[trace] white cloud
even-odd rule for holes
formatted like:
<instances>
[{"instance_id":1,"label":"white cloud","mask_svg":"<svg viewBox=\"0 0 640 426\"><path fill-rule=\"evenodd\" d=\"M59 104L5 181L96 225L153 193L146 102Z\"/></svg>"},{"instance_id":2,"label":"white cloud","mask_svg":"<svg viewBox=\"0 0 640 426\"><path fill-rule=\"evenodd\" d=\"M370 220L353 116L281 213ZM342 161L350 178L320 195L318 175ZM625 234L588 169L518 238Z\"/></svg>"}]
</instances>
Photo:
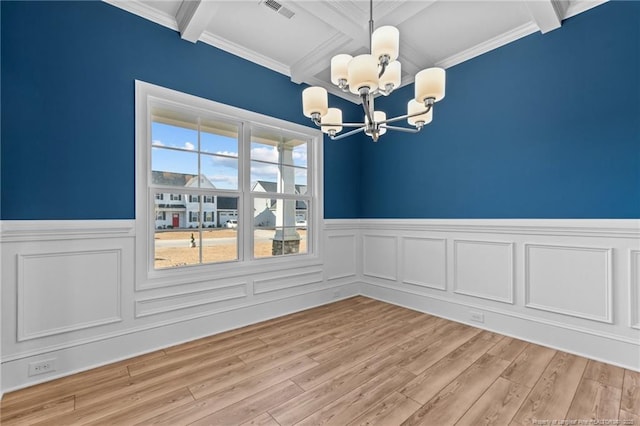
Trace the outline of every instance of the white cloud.
<instances>
[{"instance_id":1,"label":"white cloud","mask_svg":"<svg viewBox=\"0 0 640 426\"><path fill-rule=\"evenodd\" d=\"M160 140L153 140L152 143L153 145L160 146L164 146L164 143Z\"/></svg>"},{"instance_id":2,"label":"white cloud","mask_svg":"<svg viewBox=\"0 0 640 426\"><path fill-rule=\"evenodd\" d=\"M184 144L184 148L188 150L193 150L195 149L195 145L193 143L189 142L185 142Z\"/></svg>"},{"instance_id":3,"label":"white cloud","mask_svg":"<svg viewBox=\"0 0 640 426\"><path fill-rule=\"evenodd\" d=\"M266 161L277 163L279 158L278 152L276 147L261 146L259 147L255 147L251 149L251 158L255 160Z\"/></svg>"}]
</instances>

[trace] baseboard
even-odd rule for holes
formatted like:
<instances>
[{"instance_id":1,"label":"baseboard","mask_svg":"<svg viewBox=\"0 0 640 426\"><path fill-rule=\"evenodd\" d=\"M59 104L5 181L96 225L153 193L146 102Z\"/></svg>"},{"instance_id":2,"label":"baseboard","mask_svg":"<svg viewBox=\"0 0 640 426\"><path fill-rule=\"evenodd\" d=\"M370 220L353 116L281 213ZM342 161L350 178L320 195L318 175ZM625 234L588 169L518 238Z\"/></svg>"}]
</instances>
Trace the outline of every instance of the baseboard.
<instances>
[{"instance_id":1,"label":"baseboard","mask_svg":"<svg viewBox=\"0 0 640 426\"><path fill-rule=\"evenodd\" d=\"M109 364L168 347L216 334L330 303L360 294L360 283L352 283L340 286L340 298L335 297L336 287L327 288L315 292L283 298L187 321L179 322L134 333L130 333L92 342L90 344L75 346L37 356L17 359L2 363L2 392L6 393ZM28 363L49 358L56 358L56 371L42 376L27 377Z\"/></svg>"},{"instance_id":2,"label":"baseboard","mask_svg":"<svg viewBox=\"0 0 640 426\"><path fill-rule=\"evenodd\" d=\"M377 283L363 282L361 286L362 295L371 298L472 326L576 355L640 372L640 342L635 343L627 338L603 335L555 325L548 322L534 321L530 318L525 318L509 312L502 313L494 309L485 310L457 301L449 301L427 295L420 295ZM484 314L484 323L468 321L470 309Z\"/></svg>"}]
</instances>

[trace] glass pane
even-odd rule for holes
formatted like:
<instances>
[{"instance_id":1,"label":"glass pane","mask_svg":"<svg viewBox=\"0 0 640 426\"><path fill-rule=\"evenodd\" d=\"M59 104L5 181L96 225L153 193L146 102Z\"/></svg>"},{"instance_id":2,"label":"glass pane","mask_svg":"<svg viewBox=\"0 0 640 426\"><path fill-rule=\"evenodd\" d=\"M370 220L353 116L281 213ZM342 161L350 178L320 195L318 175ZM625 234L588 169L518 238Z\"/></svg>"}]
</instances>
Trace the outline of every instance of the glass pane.
<instances>
[{"instance_id":1,"label":"glass pane","mask_svg":"<svg viewBox=\"0 0 640 426\"><path fill-rule=\"evenodd\" d=\"M201 131L200 140L202 152L220 154L227 156L234 157L238 157L238 127L234 124L232 124L203 119L201 123Z\"/></svg>"},{"instance_id":2,"label":"glass pane","mask_svg":"<svg viewBox=\"0 0 640 426\"><path fill-rule=\"evenodd\" d=\"M257 192L277 192L277 183L279 171L277 164L261 163L263 162L251 161L251 177L252 191Z\"/></svg>"},{"instance_id":3,"label":"glass pane","mask_svg":"<svg viewBox=\"0 0 640 426\"><path fill-rule=\"evenodd\" d=\"M215 155L201 155L201 166L202 174L208 179L202 187L237 190L238 188L238 161L236 158L232 158Z\"/></svg>"},{"instance_id":4,"label":"glass pane","mask_svg":"<svg viewBox=\"0 0 640 426\"><path fill-rule=\"evenodd\" d=\"M154 117L151 125L152 141L153 147L172 147L191 151L198 149L198 141L197 122L195 118L191 117L176 117L175 120L162 117Z\"/></svg>"},{"instance_id":5,"label":"glass pane","mask_svg":"<svg viewBox=\"0 0 640 426\"><path fill-rule=\"evenodd\" d=\"M277 144L266 144L252 141L251 146L251 159L256 160L278 164L279 162L279 156L277 146Z\"/></svg>"},{"instance_id":6,"label":"glass pane","mask_svg":"<svg viewBox=\"0 0 640 426\"><path fill-rule=\"evenodd\" d=\"M281 193L292 194L300 194L302 195L307 193L307 169L288 166L280 166L273 164L251 161L251 172L252 192L259 192Z\"/></svg>"},{"instance_id":7,"label":"glass pane","mask_svg":"<svg viewBox=\"0 0 640 426\"><path fill-rule=\"evenodd\" d=\"M203 204L204 216L202 238L202 259L203 263L211 263L238 260L238 197L216 197L215 203L211 205L207 204Z\"/></svg>"},{"instance_id":8,"label":"glass pane","mask_svg":"<svg viewBox=\"0 0 640 426\"><path fill-rule=\"evenodd\" d=\"M307 155L308 143L303 141L299 141L299 144L293 148L292 159L292 164L295 166L307 168Z\"/></svg>"},{"instance_id":9,"label":"glass pane","mask_svg":"<svg viewBox=\"0 0 640 426\"><path fill-rule=\"evenodd\" d=\"M251 149L251 159L265 161L280 164L291 165L303 167L307 167L307 154L308 142L281 132L275 129L252 128Z\"/></svg>"},{"instance_id":10,"label":"glass pane","mask_svg":"<svg viewBox=\"0 0 640 426\"><path fill-rule=\"evenodd\" d=\"M197 186L197 181L192 180L198 173L198 154L189 152L172 150L154 147L152 150L152 183L160 185L181 186Z\"/></svg>"},{"instance_id":11,"label":"glass pane","mask_svg":"<svg viewBox=\"0 0 640 426\"><path fill-rule=\"evenodd\" d=\"M254 198L254 257L258 258L307 252L307 205L306 201L277 199Z\"/></svg>"},{"instance_id":12,"label":"glass pane","mask_svg":"<svg viewBox=\"0 0 640 426\"><path fill-rule=\"evenodd\" d=\"M158 193L155 197L155 206L154 265L156 269L199 264L199 250L195 247L199 238L199 233L188 230L190 211L187 207L188 202L183 194L171 193ZM194 237L193 243L191 239L192 233Z\"/></svg>"}]
</instances>

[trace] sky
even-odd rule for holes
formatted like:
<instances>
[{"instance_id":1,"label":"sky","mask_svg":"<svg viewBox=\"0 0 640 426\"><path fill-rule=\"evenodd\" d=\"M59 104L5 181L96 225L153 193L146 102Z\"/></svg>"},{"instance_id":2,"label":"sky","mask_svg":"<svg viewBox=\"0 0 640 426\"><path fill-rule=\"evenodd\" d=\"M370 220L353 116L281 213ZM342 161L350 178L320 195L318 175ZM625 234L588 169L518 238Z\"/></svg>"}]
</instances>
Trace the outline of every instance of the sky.
<instances>
[{"instance_id":1,"label":"sky","mask_svg":"<svg viewBox=\"0 0 640 426\"><path fill-rule=\"evenodd\" d=\"M198 175L198 134L197 130L152 121L152 170ZM238 181L238 142L237 138L201 131L200 136L201 171L213 184L217 189L237 189ZM251 183L261 180L275 182L277 178L278 166L278 154L276 146L251 141ZM291 169L295 175L295 183L301 185L307 185L306 169L307 165L307 144L303 144L294 148L292 165ZM165 147L179 148L181 151L165 149Z\"/></svg>"}]
</instances>

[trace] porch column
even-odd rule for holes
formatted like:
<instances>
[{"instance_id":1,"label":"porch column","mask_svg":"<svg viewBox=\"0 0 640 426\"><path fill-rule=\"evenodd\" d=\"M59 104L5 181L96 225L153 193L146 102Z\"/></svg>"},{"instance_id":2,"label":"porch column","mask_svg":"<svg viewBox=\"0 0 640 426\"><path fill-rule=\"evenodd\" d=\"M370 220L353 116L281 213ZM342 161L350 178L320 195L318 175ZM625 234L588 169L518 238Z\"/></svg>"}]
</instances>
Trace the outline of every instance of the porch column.
<instances>
[{"instance_id":1,"label":"porch column","mask_svg":"<svg viewBox=\"0 0 640 426\"><path fill-rule=\"evenodd\" d=\"M276 201L276 230L272 244L272 255L299 253L300 236L296 230L295 225L296 200L282 200L280 199ZM279 164L277 180L277 187L278 193L291 194L295 193L295 171L293 167L284 167L285 163L289 165L293 164L293 147L286 147L282 145L278 147L279 157Z\"/></svg>"}]
</instances>

